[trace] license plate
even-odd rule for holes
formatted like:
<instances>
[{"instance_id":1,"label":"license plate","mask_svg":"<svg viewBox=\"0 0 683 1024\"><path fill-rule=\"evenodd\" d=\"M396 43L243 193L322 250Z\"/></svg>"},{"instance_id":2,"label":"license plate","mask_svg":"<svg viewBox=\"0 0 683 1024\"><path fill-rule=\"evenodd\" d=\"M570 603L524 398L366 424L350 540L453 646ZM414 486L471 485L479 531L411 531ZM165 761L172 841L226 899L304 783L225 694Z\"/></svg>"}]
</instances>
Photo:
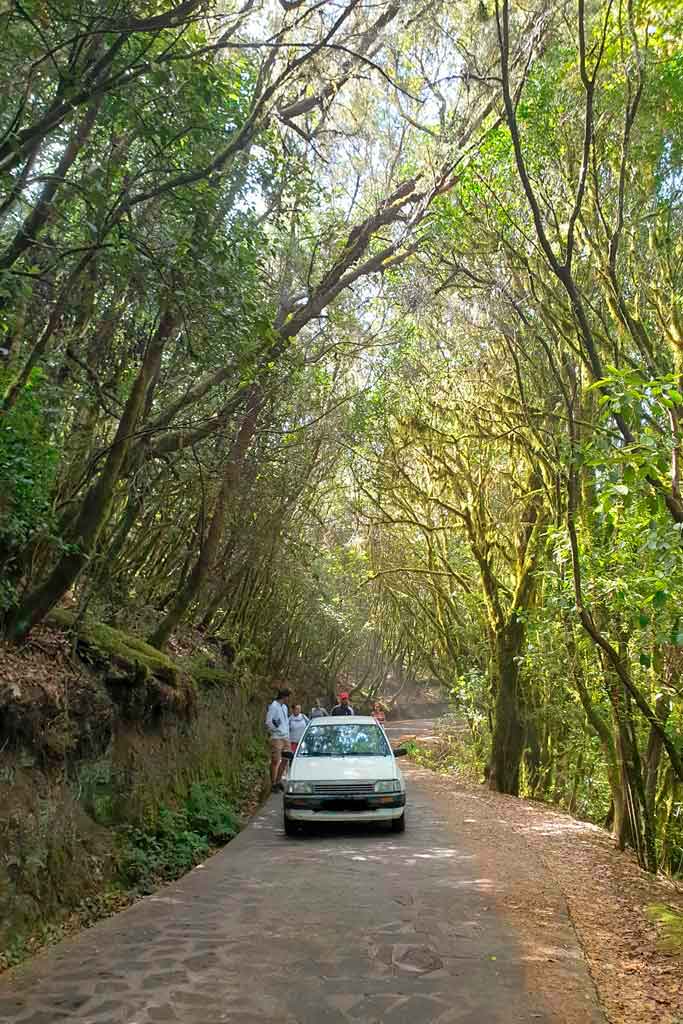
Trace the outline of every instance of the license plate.
<instances>
[{"instance_id":1,"label":"license plate","mask_svg":"<svg viewBox=\"0 0 683 1024\"><path fill-rule=\"evenodd\" d=\"M360 811L368 809L368 805L367 800L340 799L336 800L326 801L322 810L339 811Z\"/></svg>"}]
</instances>

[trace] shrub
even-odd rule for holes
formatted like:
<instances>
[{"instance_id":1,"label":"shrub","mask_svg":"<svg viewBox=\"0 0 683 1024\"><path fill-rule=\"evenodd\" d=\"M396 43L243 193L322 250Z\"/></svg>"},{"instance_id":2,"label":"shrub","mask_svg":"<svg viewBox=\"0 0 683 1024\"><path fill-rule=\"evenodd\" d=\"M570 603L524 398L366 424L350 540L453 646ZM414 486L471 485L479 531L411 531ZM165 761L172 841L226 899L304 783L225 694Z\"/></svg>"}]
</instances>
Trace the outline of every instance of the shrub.
<instances>
[{"instance_id":1,"label":"shrub","mask_svg":"<svg viewBox=\"0 0 683 1024\"><path fill-rule=\"evenodd\" d=\"M205 783L194 783L184 807L175 810L162 806L153 822L132 826L125 826L120 831L122 842L120 869L125 883L146 892L152 892L159 882L173 880L189 870L206 856L212 846L219 845L233 837L238 832L238 821L234 810L221 789L216 789Z\"/></svg>"},{"instance_id":2,"label":"shrub","mask_svg":"<svg viewBox=\"0 0 683 1024\"><path fill-rule=\"evenodd\" d=\"M447 731L440 731L436 743L422 744L418 741L411 741L406 744L411 759L419 765L441 773L454 775L464 781L479 782L483 776L483 766L473 745L464 734L455 735Z\"/></svg>"},{"instance_id":3,"label":"shrub","mask_svg":"<svg viewBox=\"0 0 683 1024\"><path fill-rule=\"evenodd\" d=\"M147 826L127 826L121 830L124 841L121 862L121 869L125 882L146 892L151 892L160 881L173 880L199 862L209 849L207 838L187 828L187 812L176 812L162 806L154 823Z\"/></svg>"},{"instance_id":4,"label":"shrub","mask_svg":"<svg viewBox=\"0 0 683 1024\"><path fill-rule=\"evenodd\" d=\"M224 795L200 783L194 783L191 788L187 804L188 823L191 829L205 836L212 842L225 842L234 837L238 830L238 823L234 810L227 800Z\"/></svg>"}]
</instances>

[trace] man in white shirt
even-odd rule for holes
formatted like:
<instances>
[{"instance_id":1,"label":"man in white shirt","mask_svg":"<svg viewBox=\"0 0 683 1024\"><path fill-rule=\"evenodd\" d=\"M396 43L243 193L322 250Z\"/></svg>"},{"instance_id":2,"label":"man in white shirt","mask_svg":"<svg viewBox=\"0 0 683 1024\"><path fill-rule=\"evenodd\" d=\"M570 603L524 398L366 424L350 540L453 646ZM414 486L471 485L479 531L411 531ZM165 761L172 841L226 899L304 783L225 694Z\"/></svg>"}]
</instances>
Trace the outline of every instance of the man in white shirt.
<instances>
[{"instance_id":1,"label":"man in white shirt","mask_svg":"<svg viewBox=\"0 0 683 1024\"><path fill-rule=\"evenodd\" d=\"M267 712L265 723L270 737L271 751L271 775L272 793L283 789L281 778L285 767L285 761L282 756L283 750L290 750L290 743L289 720L287 702L291 692L287 689L280 689L275 699L270 705Z\"/></svg>"}]
</instances>

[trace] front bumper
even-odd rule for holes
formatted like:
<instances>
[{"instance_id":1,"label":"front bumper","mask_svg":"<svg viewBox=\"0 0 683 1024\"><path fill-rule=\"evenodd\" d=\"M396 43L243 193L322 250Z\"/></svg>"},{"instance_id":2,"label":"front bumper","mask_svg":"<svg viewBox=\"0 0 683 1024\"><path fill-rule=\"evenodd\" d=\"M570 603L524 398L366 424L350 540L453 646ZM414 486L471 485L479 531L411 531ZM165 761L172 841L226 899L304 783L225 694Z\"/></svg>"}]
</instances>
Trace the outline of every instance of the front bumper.
<instances>
[{"instance_id":1,"label":"front bumper","mask_svg":"<svg viewBox=\"0 0 683 1024\"><path fill-rule=\"evenodd\" d=\"M405 792L359 796L350 796L284 795L284 812L288 818L301 821L368 821L397 818L401 816L406 802Z\"/></svg>"}]
</instances>

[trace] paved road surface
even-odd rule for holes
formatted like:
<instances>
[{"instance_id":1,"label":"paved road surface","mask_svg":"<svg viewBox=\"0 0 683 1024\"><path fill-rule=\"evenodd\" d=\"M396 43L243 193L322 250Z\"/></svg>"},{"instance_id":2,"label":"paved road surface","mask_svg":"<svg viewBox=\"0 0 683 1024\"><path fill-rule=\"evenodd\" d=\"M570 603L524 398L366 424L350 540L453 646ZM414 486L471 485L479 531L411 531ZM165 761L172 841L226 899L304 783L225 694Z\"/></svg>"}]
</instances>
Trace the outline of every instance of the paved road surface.
<instances>
[{"instance_id":1,"label":"paved road surface","mask_svg":"<svg viewBox=\"0 0 683 1024\"><path fill-rule=\"evenodd\" d=\"M370 1024L514 1024L598 1024L602 1019L562 900L547 878L542 883L552 896L552 919L532 923L522 939L504 907L510 885L535 886L543 866L527 857L511 882L508 840L484 844L467 816L472 795L451 801L431 774L408 767L411 789L407 832L397 836L382 830L332 830L287 841L282 831L280 799L273 796L248 828L225 849L177 883L44 954L0 981L0 1021L21 1024L220 1024ZM391 734L415 733L416 722L392 725Z\"/></svg>"}]
</instances>

